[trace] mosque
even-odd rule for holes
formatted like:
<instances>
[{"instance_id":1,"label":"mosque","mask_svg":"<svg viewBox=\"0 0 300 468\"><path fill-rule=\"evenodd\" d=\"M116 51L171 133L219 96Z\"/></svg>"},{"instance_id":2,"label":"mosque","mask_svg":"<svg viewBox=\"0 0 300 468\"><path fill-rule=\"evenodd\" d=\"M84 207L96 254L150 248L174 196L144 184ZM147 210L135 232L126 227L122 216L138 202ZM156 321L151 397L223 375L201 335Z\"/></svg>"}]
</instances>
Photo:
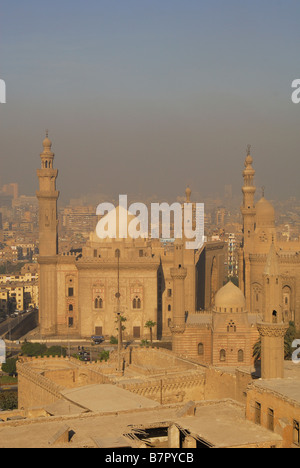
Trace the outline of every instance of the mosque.
<instances>
[{"instance_id":1,"label":"mosque","mask_svg":"<svg viewBox=\"0 0 300 468\"><path fill-rule=\"evenodd\" d=\"M176 239L172 249L166 249L158 239L100 239L94 232L80 254L59 255L58 241L57 201L60 193L56 190L57 170L53 168L54 156L48 134L44 141L41 156L41 169L37 170L40 186L37 194L39 209L40 326L42 336L70 336L88 338L94 335L116 336L116 316L119 312L126 318L124 334L124 339L149 339L149 331L145 326L148 321L155 322L154 339L166 339L172 336L173 352L207 364L227 366L252 365L252 347L261 335L263 345L274 358L266 372L279 376L282 371L281 366L276 366L276 362L283 362L283 340L290 319L300 328L300 242L277 242L276 236L274 208L264 197L255 205L255 193L253 161L248 147L245 163L242 212L243 220L243 242L239 251L239 288L230 282L224 286L224 269L225 251L223 242L207 242L198 250L185 250L183 240ZM189 202L192 193L187 188L186 197Z\"/></svg>"},{"instance_id":2,"label":"mosque","mask_svg":"<svg viewBox=\"0 0 300 468\"><path fill-rule=\"evenodd\" d=\"M176 301L175 281L172 275L174 260L174 250L163 246L159 239L134 239L130 238L100 239L96 232L92 232L81 253L63 255L59 253L57 204L59 193L56 188L57 171L54 167L54 154L52 150L52 144L47 135L43 143L43 151L41 155L41 168L37 172L39 187L37 194L39 205L39 237L40 303L40 332L43 337L54 336L86 338L90 339L93 335L101 335L108 338L117 334L116 316L119 311L126 320L124 334L125 339L149 339L149 330L144 325L150 321L156 323L153 333L153 339L171 339L171 324ZM209 309L216 293L223 285L225 252L223 242L207 242L200 250L184 250L184 263L186 271L183 313L185 317L198 309ZM129 212L121 214L128 217L127 227L132 216ZM188 188L186 192L187 201L190 201L191 192ZM117 207L117 220L122 207Z\"/></svg>"}]
</instances>

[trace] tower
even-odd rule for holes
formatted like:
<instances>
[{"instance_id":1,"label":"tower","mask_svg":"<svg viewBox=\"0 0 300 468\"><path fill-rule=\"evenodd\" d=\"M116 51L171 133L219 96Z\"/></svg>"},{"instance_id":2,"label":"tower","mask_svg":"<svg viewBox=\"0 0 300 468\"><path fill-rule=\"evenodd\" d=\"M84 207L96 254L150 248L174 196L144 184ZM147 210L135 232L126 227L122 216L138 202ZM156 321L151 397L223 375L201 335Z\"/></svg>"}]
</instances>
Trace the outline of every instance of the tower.
<instances>
[{"instance_id":1,"label":"tower","mask_svg":"<svg viewBox=\"0 0 300 468\"><path fill-rule=\"evenodd\" d=\"M284 378L284 337L288 328L288 324L285 324L282 319L282 302L281 298L282 284L280 273L278 255L275 248L274 242L272 242L268 256L263 276L264 288L264 312L263 321L257 324L259 332L261 336L261 370L263 379Z\"/></svg>"},{"instance_id":2,"label":"tower","mask_svg":"<svg viewBox=\"0 0 300 468\"><path fill-rule=\"evenodd\" d=\"M37 196L39 204L39 252L41 257L49 257L57 255L58 251L57 217L57 201L60 193L56 190L56 181L59 171L53 168L54 154L51 150L52 144L48 137L48 133L47 131L45 140L43 142L44 149L40 156L41 158L41 169L37 170L37 174L39 181L39 191L37 191Z\"/></svg>"},{"instance_id":3,"label":"tower","mask_svg":"<svg viewBox=\"0 0 300 468\"><path fill-rule=\"evenodd\" d=\"M187 187L185 192L186 198L185 202L182 207L183 217L182 225L183 239L183 262L185 267L187 271L187 279L185 282L185 312L193 313L196 307L196 293L195 289L196 279L195 256L195 250L193 249L187 248L187 243L195 240L197 235L196 230L198 226L197 221L196 203L191 201L191 196L192 192L190 188L191 187ZM186 237L185 226L185 205L189 204L192 214L192 223L191 228L195 235L194 239L188 238ZM179 263L183 264L180 260Z\"/></svg>"},{"instance_id":4,"label":"tower","mask_svg":"<svg viewBox=\"0 0 300 468\"><path fill-rule=\"evenodd\" d=\"M180 354L180 349L181 337L186 329L185 306L185 299L184 282L187 275L187 270L184 266L184 245L182 239L177 239L174 244L174 265L170 271L173 282L174 299L173 306L173 321L171 327L173 350L174 354Z\"/></svg>"},{"instance_id":5,"label":"tower","mask_svg":"<svg viewBox=\"0 0 300 468\"><path fill-rule=\"evenodd\" d=\"M252 252L255 227L255 220L256 212L254 199L256 188L254 182L255 171L252 166L253 160L250 152L251 146L248 144L247 151L247 155L245 161L245 168L243 172L244 185L242 189L243 195L243 204L241 208L241 212L243 217L243 233L244 235L242 251L240 251L240 256L243 255L240 259L240 286L246 298L247 304L247 309L250 310L250 299L251 295L250 278L250 253Z\"/></svg>"},{"instance_id":6,"label":"tower","mask_svg":"<svg viewBox=\"0 0 300 468\"><path fill-rule=\"evenodd\" d=\"M56 190L56 181L59 171L53 168L54 154L51 149L52 145L47 132L45 140L43 142L43 151L40 156L41 158L41 169L37 170L37 174L39 181L39 189L36 194L39 204L39 255L38 259L39 267L40 311L39 319L41 335L54 335L56 331L57 286L57 278L56 269L58 250L58 232L57 209L57 201L60 193Z\"/></svg>"}]
</instances>

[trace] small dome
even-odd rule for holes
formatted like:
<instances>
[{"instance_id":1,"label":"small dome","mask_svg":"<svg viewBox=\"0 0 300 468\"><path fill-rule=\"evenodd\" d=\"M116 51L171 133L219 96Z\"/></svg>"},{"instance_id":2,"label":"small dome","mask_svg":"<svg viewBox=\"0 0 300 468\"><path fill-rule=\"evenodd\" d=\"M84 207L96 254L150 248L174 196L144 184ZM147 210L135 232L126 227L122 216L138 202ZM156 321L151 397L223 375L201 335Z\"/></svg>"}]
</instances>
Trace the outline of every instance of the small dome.
<instances>
[{"instance_id":1,"label":"small dome","mask_svg":"<svg viewBox=\"0 0 300 468\"><path fill-rule=\"evenodd\" d=\"M215 297L215 310L218 312L228 313L232 312L236 313L245 311L246 307L246 303L244 295L241 290L230 281L223 287L218 291Z\"/></svg>"},{"instance_id":2,"label":"small dome","mask_svg":"<svg viewBox=\"0 0 300 468\"><path fill-rule=\"evenodd\" d=\"M46 137L43 142L43 147L46 148L50 148L51 150L52 144L52 143L48 136L48 130L46 130Z\"/></svg>"},{"instance_id":3,"label":"small dome","mask_svg":"<svg viewBox=\"0 0 300 468\"><path fill-rule=\"evenodd\" d=\"M275 211L273 205L267 200L263 197L262 197L256 205L256 225L259 226L273 227L275 224Z\"/></svg>"},{"instance_id":4,"label":"small dome","mask_svg":"<svg viewBox=\"0 0 300 468\"><path fill-rule=\"evenodd\" d=\"M51 140L47 137L46 137L43 142L43 147L46 148L51 148L52 144Z\"/></svg>"}]
</instances>

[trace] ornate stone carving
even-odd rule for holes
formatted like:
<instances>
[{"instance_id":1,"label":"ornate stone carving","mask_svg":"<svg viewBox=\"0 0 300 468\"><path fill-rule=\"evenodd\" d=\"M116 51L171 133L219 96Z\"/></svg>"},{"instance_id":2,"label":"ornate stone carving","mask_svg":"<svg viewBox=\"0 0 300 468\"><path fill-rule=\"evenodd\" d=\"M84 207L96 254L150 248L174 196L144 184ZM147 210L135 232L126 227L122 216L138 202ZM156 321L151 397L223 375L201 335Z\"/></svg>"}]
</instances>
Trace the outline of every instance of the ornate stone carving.
<instances>
[{"instance_id":1,"label":"ornate stone carving","mask_svg":"<svg viewBox=\"0 0 300 468\"><path fill-rule=\"evenodd\" d=\"M171 325L170 328L172 334L183 334L186 328L185 324L181 325Z\"/></svg>"},{"instance_id":2,"label":"ornate stone carving","mask_svg":"<svg viewBox=\"0 0 300 468\"><path fill-rule=\"evenodd\" d=\"M257 327L259 332L261 336L274 337L284 337L289 327L289 325L285 323L272 323L260 322L262 323L257 323Z\"/></svg>"},{"instance_id":3,"label":"ornate stone carving","mask_svg":"<svg viewBox=\"0 0 300 468\"><path fill-rule=\"evenodd\" d=\"M172 268L171 267L170 272L172 279L181 280L185 280L185 279L187 275L187 269L185 268Z\"/></svg>"}]
</instances>

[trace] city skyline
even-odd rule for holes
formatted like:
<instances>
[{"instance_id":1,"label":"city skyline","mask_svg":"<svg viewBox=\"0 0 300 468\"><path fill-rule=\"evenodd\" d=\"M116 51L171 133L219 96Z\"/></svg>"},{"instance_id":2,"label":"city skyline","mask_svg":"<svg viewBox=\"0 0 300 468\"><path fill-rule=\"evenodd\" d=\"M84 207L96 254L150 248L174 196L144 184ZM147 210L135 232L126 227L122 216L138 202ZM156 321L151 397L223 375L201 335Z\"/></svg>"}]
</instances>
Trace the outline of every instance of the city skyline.
<instances>
[{"instance_id":1,"label":"city skyline","mask_svg":"<svg viewBox=\"0 0 300 468\"><path fill-rule=\"evenodd\" d=\"M1 106L1 183L18 182L21 194L34 195L37 188L34 174L38 166L42 140L48 127L59 170L59 187L64 187L65 198L79 198L91 193L114 195L129 193L173 199L183 194L187 185L202 198L217 193L222 196L225 185L232 184L234 193L239 194L246 147L250 142L257 175L256 187L266 186L266 198L273 199L299 197L298 129L300 106L291 103L292 81L300 77L296 61L299 32L297 21L299 6L296 1L278 2L270 7L269 1L241 3L231 0L226 3L218 1L157 1L97 2L90 0L88 6L81 1L46 4L32 0L16 8L5 1L1 18L1 77L7 84L7 103Z\"/></svg>"}]
</instances>

